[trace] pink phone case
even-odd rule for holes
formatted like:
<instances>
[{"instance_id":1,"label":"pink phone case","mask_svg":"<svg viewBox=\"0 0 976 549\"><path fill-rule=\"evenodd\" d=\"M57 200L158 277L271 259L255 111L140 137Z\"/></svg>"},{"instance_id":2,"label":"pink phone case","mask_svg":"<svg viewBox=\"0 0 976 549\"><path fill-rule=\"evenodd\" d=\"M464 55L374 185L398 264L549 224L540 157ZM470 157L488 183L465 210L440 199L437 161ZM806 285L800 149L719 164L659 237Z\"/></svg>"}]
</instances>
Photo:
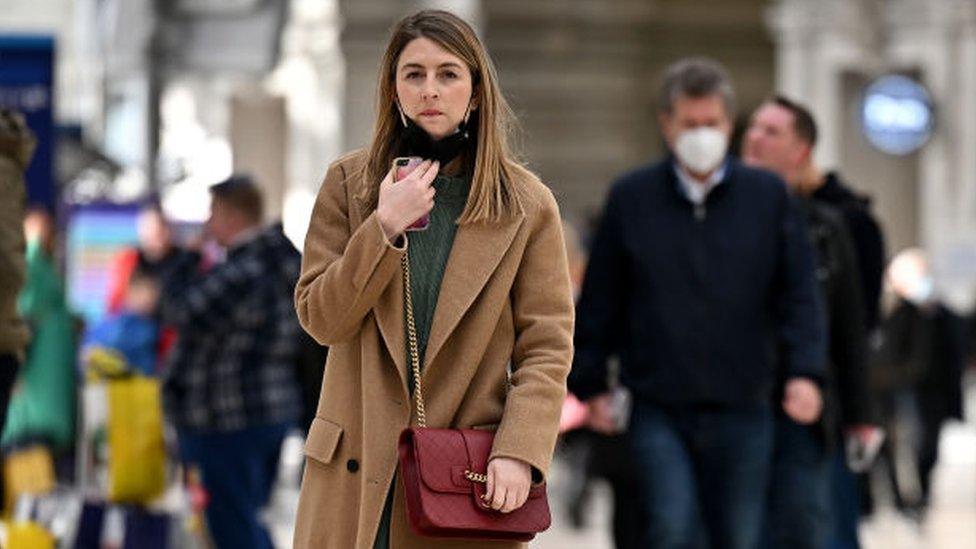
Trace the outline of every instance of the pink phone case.
<instances>
[{"instance_id":1,"label":"pink phone case","mask_svg":"<svg viewBox=\"0 0 976 549\"><path fill-rule=\"evenodd\" d=\"M393 162L395 170L394 177L395 182L399 181L406 177L424 161L419 157L397 157ZM405 231L418 231L425 230L429 224L429 214L423 216L408 227Z\"/></svg>"}]
</instances>

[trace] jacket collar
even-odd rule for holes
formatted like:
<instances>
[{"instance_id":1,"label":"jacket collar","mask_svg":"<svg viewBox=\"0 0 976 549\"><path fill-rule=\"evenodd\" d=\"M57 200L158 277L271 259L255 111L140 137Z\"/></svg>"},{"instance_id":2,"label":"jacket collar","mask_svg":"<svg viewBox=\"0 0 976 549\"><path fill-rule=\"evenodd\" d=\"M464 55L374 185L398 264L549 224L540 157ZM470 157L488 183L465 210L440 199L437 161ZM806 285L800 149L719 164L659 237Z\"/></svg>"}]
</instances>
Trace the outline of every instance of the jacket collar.
<instances>
[{"instance_id":1,"label":"jacket collar","mask_svg":"<svg viewBox=\"0 0 976 549\"><path fill-rule=\"evenodd\" d=\"M680 200L693 205L692 201L686 192L683 185L678 176L679 165L676 158L673 154L669 154L664 163L668 186ZM739 163L730 155L725 159L721 168L722 176L720 180L714 184L706 199L706 203L711 200L712 195L719 195L723 194L728 186L733 184Z\"/></svg>"}]
</instances>

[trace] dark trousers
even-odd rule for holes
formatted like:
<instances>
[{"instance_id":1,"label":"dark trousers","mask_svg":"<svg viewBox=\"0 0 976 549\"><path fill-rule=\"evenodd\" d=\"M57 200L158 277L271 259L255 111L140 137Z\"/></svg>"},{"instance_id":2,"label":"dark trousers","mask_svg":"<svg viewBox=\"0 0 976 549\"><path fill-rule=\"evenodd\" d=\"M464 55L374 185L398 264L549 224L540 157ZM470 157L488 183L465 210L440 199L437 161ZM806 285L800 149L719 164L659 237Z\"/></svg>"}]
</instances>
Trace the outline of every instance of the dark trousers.
<instances>
[{"instance_id":1,"label":"dark trousers","mask_svg":"<svg viewBox=\"0 0 976 549\"><path fill-rule=\"evenodd\" d=\"M916 395L916 401L918 410L919 434L916 458L917 471L921 492L919 505L926 509L930 502L932 473L938 460L938 454L940 438L943 423L953 416L941 395L919 391Z\"/></svg>"},{"instance_id":2,"label":"dark trousers","mask_svg":"<svg viewBox=\"0 0 976 549\"><path fill-rule=\"evenodd\" d=\"M831 458L831 533L828 539L827 548L832 549L860 549L858 529L862 506L862 479L848 468L844 452L838 451Z\"/></svg>"},{"instance_id":3,"label":"dark trousers","mask_svg":"<svg viewBox=\"0 0 976 549\"><path fill-rule=\"evenodd\" d=\"M0 431L5 424L7 412L10 402L11 392L15 382L20 366L20 362L16 356L8 354L0 354Z\"/></svg>"},{"instance_id":4,"label":"dark trousers","mask_svg":"<svg viewBox=\"0 0 976 549\"><path fill-rule=\"evenodd\" d=\"M583 528L592 479L604 479L609 483L613 496L612 528L614 547L618 549L641 549L643 512L639 485L635 481L639 471L635 464L626 435L606 436L587 430L581 429L564 434L562 452L571 469L567 497L570 513L570 520L575 528Z\"/></svg>"},{"instance_id":5,"label":"dark trousers","mask_svg":"<svg viewBox=\"0 0 976 549\"><path fill-rule=\"evenodd\" d=\"M634 409L629 432L635 460L640 474L637 480L646 499L643 542L643 547L664 549L701 547L703 542L714 548L729 549L754 549L760 541L773 448L773 421L769 406L761 405L746 409L708 408L666 409L652 404L638 403Z\"/></svg>"},{"instance_id":6,"label":"dark trousers","mask_svg":"<svg viewBox=\"0 0 976 549\"><path fill-rule=\"evenodd\" d=\"M0 354L0 432L4 428L12 390L20 367L20 362L15 355L7 354ZM5 485L2 470L0 470L0 494L4 493ZM3 511L3 498L0 498L0 511Z\"/></svg>"},{"instance_id":7,"label":"dark trousers","mask_svg":"<svg viewBox=\"0 0 976 549\"><path fill-rule=\"evenodd\" d=\"M777 414L775 426L773 465L770 484L764 546L771 549L824 549L830 526L830 515L829 502L831 462L824 446L820 426L806 426L798 424L782 414Z\"/></svg>"},{"instance_id":8,"label":"dark trousers","mask_svg":"<svg viewBox=\"0 0 976 549\"><path fill-rule=\"evenodd\" d=\"M206 512L207 524L217 549L272 549L273 545L267 531L258 519L258 511L268 503L278 467L281 444L291 424L274 425L248 428L241 431L201 433L183 431L179 433L181 452L186 463L199 467L203 484L210 496Z\"/></svg>"}]
</instances>

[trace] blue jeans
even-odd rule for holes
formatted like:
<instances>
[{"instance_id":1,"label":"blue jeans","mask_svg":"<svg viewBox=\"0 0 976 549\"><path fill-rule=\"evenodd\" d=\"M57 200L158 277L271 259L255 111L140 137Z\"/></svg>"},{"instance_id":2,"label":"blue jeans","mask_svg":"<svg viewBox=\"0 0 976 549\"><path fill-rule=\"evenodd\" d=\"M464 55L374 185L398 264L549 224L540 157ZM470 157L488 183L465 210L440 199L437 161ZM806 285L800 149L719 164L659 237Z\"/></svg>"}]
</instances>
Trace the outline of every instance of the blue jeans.
<instances>
[{"instance_id":1,"label":"blue jeans","mask_svg":"<svg viewBox=\"0 0 976 549\"><path fill-rule=\"evenodd\" d=\"M764 545L769 548L798 549L824 549L830 526L829 494L831 461L823 444L820 426L803 426L782 415L778 415L775 421L774 454Z\"/></svg>"},{"instance_id":2,"label":"blue jeans","mask_svg":"<svg viewBox=\"0 0 976 549\"><path fill-rule=\"evenodd\" d=\"M183 431L179 433L180 452L187 463L199 467L203 484L210 496L206 512L207 524L217 549L274 549L267 531L258 519L258 511L268 503L278 467L281 444L291 425L279 424L243 429L239 431L200 433Z\"/></svg>"},{"instance_id":3,"label":"blue jeans","mask_svg":"<svg viewBox=\"0 0 976 549\"><path fill-rule=\"evenodd\" d=\"M646 498L643 547L667 549L701 547L705 541L712 547L724 549L754 549L759 543L765 507L765 495L770 472L773 438L772 416L768 406L760 405L747 409L710 408L667 409L651 404L639 403L635 405L629 432L642 494Z\"/></svg>"},{"instance_id":4,"label":"blue jeans","mask_svg":"<svg viewBox=\"0 0 976 549\"><path fill-rule=\"evenodd\" d=\"M858 530L860 516L861 490L858 476L847 467L844 451L837 451L831 460L831 488L832 526L827 545L828 549L860 549Z\"/></svg>"}]
</instances>

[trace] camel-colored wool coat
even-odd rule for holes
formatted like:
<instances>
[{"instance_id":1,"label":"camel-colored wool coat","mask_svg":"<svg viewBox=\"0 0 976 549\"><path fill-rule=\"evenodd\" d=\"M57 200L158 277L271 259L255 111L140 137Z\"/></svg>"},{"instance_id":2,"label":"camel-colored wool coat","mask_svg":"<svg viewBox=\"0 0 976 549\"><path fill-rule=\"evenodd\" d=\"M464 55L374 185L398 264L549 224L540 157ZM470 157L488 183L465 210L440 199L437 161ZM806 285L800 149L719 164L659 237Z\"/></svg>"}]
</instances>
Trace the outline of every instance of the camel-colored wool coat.
<instances>
[{"instance_id":1,"label":"camel-colored wool coat","mask_svg":"<svg viewBox=\"0 0 976 549\"><path fill-rule=\"evenodd\" d=\"M294 542L295 549L371 549L397 463L396 442L399 433L415 419L407 384L409 369L405 346L401 258L405 251L389 244L375 215L359 199L365 153L356 152L338 160L329 168L315 205L305 245L301 276L296 289L296 308L302 325L317 341L330 347L319 404L305 445L306 469L302 484ZM498 425L492 456L518 458L545 475L550 465L572 352L574 309L558 207L550 191L529 172L521 170L516 183L525 189L522 214L501 223L460 225L446 267L424 359L422 379L428 426L462 428ZM414 536L407 523L401 482L396 486L391 527L391 549L450 548L515 548L524 544L433 539ZM511 386L505 396L509 365L512 369Z\"/></svg>"}]
</instances>

